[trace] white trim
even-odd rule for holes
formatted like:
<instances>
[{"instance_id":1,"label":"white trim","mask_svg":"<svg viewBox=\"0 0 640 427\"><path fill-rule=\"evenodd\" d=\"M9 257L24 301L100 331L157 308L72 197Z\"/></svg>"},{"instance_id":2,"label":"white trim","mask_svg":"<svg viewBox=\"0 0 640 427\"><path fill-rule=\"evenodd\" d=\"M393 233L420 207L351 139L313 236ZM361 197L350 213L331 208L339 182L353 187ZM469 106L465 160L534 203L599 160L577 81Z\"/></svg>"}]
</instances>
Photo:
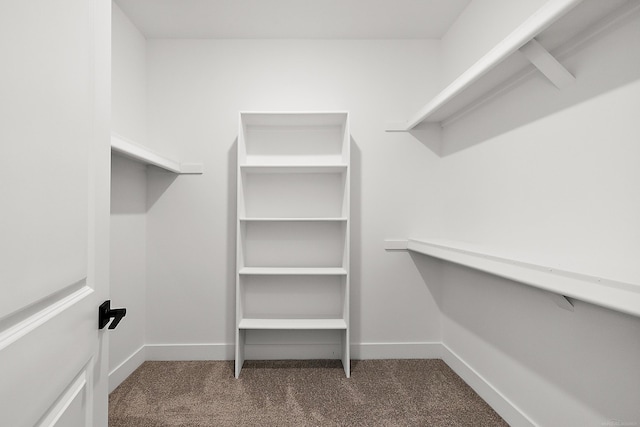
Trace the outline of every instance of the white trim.
<instances>
[{"instance_id":1,"label":"white trim","mask_svg":"<svg viewBox=\"0 0 640 427\"><path fill-rule=\"evenodd\" d=\"M234 360L234 344L217 343L215 344L146 344L145 348L146 356L146 360L154 361L175 361L198 360Z\"/></svg>"},{"instance_id":2,"label":"white trim","mask_svg":"<svg viewBox=\"0 0 640 427\"><path fill-rule=\"evenodd\" d=\"M81 372L76 377L62 394L52 407L36 425L38 427L51 427L56 425L60 418L64 415L66 411L80 393L87 390L87 369L86 365Z\"/></svg>"},{"instance_id":3,"label":"white trim","mask_svg":"<svg viewBox=\"0 0 640 427\"><path fill-rule=\"evenodd\" d=\"M352 359L434 359L441 358L440 350L441 342L406 342L404 343L351 343L350 347L352 354ZM146 360L162 360L169 361L192 360L233 360L235 344L231 343L222 343L218 344L149 344L145 345ZM290 348L287 353L315 354L306 350L315 348L318 344L279 344L275 347L283 347ZM270 351L267 344L247 344L246 348L251 348L254 353L260 348L266 350L265 357L269 355ZM319 353L318 358L327 357L324 353ZM331 347L331 345L321 344L323 346Z\"/></svg>"},{"instance_id":4,"label":"white trim","mask_svg":"<svg viewBox=\"0 0 640 427\"><path fill-rule=\"evenodd\" d=\"M46 299L47 303L44 307L22 319L15 324L6 328L0 335L0 351L36 329L48 321L81 301L95 291L86 285L86 277L67 288L70 289L80 286L80 288L65 296L51 303ZM9 315L2 322L7 322L11 320L13 315ZM41 302L33 305L38 308L42 302ZM20 315L25 315L21 311ZM59 297L56 294L54 298Z\"/></svg>"},{"instance_id":5,"label":"white trim","mask_svg":"<svg viewBox=\"0 0 640 427\"><path fill-rule=\"evenodd\" d=\"M511 426L535 426L536 424L513 403L480 374L462 359L445 344L441 342L441 359L460 377L507 422Z\"/></svg>"},{"instance_id":6,"label":"white trim","mask_svg":"<svg viewBox=\"0 0 640 427\"><path fill-rule=\"evenodd\" d=\"M381 359L437 359L441 358L441 342L406 342L404 343L363 343L351 345L352 359L364 360Z\"/></svg>"},{"instance_id":7,"label":"white trim","mask_svg":"<svg viewBox=\"0 0 640 427\"><path fill-rule=\"evenodd\" d=\"M114 390L143 363L146 361L146 346L142 344L142 346L121 363L110 372L108 384L110 393Z\"/></svg>"}]
</instances>

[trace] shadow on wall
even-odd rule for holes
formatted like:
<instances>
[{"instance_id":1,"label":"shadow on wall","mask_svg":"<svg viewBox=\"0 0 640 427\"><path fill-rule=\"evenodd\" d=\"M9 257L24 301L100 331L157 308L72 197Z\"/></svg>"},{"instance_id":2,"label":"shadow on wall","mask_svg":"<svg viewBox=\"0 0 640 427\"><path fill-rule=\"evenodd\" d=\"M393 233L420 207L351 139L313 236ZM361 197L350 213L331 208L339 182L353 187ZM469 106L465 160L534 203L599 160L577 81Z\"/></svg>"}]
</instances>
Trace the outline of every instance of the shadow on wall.
<instances>
[{"instance_id":1,"label":"shadow on wall","mask_svg":"<svg viewBox=\"0 0 640 427\"><path fill-rule=\"evenodd\" d=\"M147 171L147 198L146 205L147 211L151 209L176 179L178 175L154 166L148 166Z\"/></svg>"},{"instance_id":2,"label":"shadow on wall","mask_svg":"<svg viewBox=\"0 0 640 427\"><path fill-rule=\"evenodd\" d=\"M415 253L410 251L409 254L424 282L441 312L443 308L442 303L442 283L443 265L444 261L424 255Z\"/></svg>"},{"instance_id":3,"label":"shadow on wall","mask_svg":"<svg viewBox=\"0 0 640 427\"><path fill-rule=\"evenodd\" d=\"M350 338L351 342L361 343L361 317L362 271L362 251L361 247L362 237L362 224L361 220L362 206L362 154L355 140L351 137L350 142L350 212L350 285Z\"/></svg>"},{"instance_id":4,"label":"shadow on wall","mask_svg":"<svg viewBox=\"0 0 640 427\"><path fill-rule=\"evenodd\" d=\"M637 41L640 37L639 13L636 12L622 21L618 25L587 41L574 50L557 59L576 77L576 82L560 91L537 70L510 89L483 104L442 129L442 144L440 156L448 156L519 127L640 79L640 50L637 45Z\"/></svg>"},{"instance_id":5,"label":"shadow on wall","mask_svg":"<svg viewBox=\"0 0 640 427\"><path fill-rule=\"evenodd\" d=\"M423 122L408 132L419 141L427 148L435 154L440 157L442 156L442 146L441 142L442 138L442 129L440 125L436 123L431 123Z\"/></svg>"},{"instance_id":6,"label":"shadow on wall","mask_svg":"<svg viewBox=\"0 0 640 427\"><path fill-rule=\"evenodd\" d=\"M513 387L514 381L528 384L529 391L511 399L526 412L532 407L546 405L546 420L564 420L579 415L570 413L578 406L569 407L563 403L581 404L582 417L599 417L604 421L612 418L635 422L640 421L640 387L640 318L617 312L579 301L574 301L574 312L563 310L556 306L549 293L512 281L453 264L444 263L442 272L443 298L442 310L446 320L443 336L445 343L471 366L477 369L498 388ZM523 401L524 394L545 396L539 403ZM546 423L544 419L536 419L542 424Z\"/></svg>"},{"instance_id":7,"label":"shadow on wall","mask_svg":"<svg viewBox=\"0 0 640 427\"><path fill-rule=\"evenodd\" d=\"M111 168L111 200L110 210L112 215L127 215L135 214L145 215L176 178L176 174L123 157L112 153Z\"/></svg>"}]
</instances>

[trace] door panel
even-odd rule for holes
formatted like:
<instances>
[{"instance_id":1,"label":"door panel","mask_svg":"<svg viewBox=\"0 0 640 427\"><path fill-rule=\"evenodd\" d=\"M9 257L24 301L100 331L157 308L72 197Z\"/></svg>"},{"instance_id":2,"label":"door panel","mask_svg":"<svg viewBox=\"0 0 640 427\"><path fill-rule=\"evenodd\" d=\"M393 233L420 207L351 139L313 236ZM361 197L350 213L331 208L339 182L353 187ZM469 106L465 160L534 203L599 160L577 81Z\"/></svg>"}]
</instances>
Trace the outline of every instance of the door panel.
<instances>
[{"instance_id":1,"label":"door panel","mask_svg":"<svg viewBox=\"0 0 640 427\"><path fill-rule=\"evenodd\" d=\"M51 410L37 425L37 427L53 426L60 427L74 426L91 425L91 407L89 403L91 401L90 372L89 368L84 370L76 377Z\"/></svg>"},{"instance_id":2,"label":"door panel","mask_svg":"<svg viewBox=\"0 0 640 427\"><path fill-rule=\"evenodd\" d=\"M0 110L0 276L0 426L106 426L107 388L106 360L107 336L97 328L97 306L108 297L108 270L110 63L110 0L3 0L0 4Z\"/></svg>"},{"instance_id":3,"label":"door panel","mask_svg":"<svg viewBox=\"0 0 640 427\"><path fill-rule=\"evenodd\" d=\"M1 129L2 184L0 194L2 205L0 228L3 267L0 271L0 283L12 285L3 288L3 297L0 301L0 318L80 280L87 276L88 184L88 163L93 115L90 106L93 102L92 67L93 38L90 34L92 15L91 2L83 0L60 1L38 0L18 1L0 2L0 51L3 57L0 72L0 86L3 100L0 104Z\"/></svg>"},{"instance_id":4,"label":"door panel","mask_svg":"<svg viewBox=\"0 0 640 427\"><path fill-rule=\"evenodd\" d=\"M96 330L96 319L93 306L92 289L83 287L60 303L53 305L53 310L45 309L27 319L17 326L19 337L0 351L0 364L3 375L3 381L0 393L0 401L8 405L8 410L2 421L2 425L13 426L33 426L61 395L71 382L90 362L94 348L85 344L95 340Z\"/></svg>"}]
</instances>

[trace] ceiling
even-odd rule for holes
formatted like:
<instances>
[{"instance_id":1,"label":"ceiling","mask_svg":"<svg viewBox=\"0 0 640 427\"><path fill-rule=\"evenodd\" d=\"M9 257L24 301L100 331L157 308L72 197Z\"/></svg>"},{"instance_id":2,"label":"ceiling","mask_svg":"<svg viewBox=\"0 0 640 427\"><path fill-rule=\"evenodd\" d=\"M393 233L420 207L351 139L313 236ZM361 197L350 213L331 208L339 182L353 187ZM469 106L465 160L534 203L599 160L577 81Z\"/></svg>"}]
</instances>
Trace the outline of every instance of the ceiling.
<instances>
[{"instance_id":1,"label":"ceiling","mask_svg":"<svg viewBox=\"0 0 640 427\"><path fill-rule=\"evenodd\" d=\"M147 38L302 38L325 39L406 39L441 38L471 0L114 0Z\"/></svg>"}]
</instances>

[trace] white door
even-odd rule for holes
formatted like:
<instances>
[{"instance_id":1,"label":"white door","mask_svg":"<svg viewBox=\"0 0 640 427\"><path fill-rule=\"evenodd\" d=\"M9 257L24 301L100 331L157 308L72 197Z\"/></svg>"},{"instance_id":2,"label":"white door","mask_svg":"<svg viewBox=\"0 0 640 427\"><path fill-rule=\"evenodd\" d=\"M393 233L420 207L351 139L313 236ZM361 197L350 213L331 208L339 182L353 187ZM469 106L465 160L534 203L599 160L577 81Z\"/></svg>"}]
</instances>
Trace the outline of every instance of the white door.
<instances>
[{"instance_id":1,"label":"white door","mask_svg":"<svg viewBox=\"0 0 640 427\"><path fill-rule=\"evenodd\" d=\"M106 355L108 343L106 330L98 330L97 307L108 295L110 56L110 0L0 0L0 426L107 426L107 386Z\"/></svg>"}]
</instances>

